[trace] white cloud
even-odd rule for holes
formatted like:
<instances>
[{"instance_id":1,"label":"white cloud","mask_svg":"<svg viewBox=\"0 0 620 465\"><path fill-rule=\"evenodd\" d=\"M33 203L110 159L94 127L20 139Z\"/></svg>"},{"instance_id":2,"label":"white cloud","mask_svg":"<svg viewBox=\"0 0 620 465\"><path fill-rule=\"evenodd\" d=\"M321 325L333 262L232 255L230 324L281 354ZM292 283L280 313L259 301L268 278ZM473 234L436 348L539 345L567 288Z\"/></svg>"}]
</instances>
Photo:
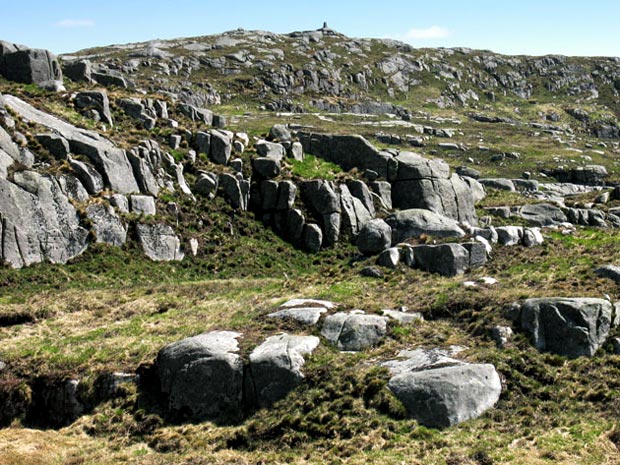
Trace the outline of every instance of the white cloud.
<instances>
[{"instance_id":1,"label":"white cloud","mask_svg":"<svg viewBox=\"0 0 620 465\"><path fill-rule=\"evenodd\" d=\"M64 19L53 24L57 27L64 28L86 28L95 26L95 21L90 19Z\"/></svg>"},{"instance_id":2,"label":"white cloud","mask_svg":"<svg viewBox=\"0 0 620 465\"><path fill-rule=\"evenodd\" d=\"M414 28L408 31L402 35L402 40L418 40L439 39L449 37L452 33L446 28L435 25L427 28Z\"/></svg>"}]
</instances>

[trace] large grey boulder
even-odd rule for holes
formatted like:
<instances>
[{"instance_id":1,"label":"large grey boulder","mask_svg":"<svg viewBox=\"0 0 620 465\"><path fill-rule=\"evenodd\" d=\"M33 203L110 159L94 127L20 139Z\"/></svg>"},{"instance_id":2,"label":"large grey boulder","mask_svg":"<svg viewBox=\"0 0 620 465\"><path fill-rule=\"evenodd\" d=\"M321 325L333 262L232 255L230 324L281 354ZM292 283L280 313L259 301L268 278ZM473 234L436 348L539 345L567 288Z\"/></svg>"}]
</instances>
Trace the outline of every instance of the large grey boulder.
<instances>
[{"instance_id":1,"label":"large grey boulder","mask_svg":"<svg viewBox=\"0 0 620 465\"><path fill-rule=\"evenodd\" d=\"M412 247L413 251L415 268L449 277L462 274L471 267L470 260L470 253L465 247L459 244L449 243L451 244L429 245L418 245Z\"/></svg>"},{"instance_id":2,"label":"large grey boulder","mask_svg":"<svg viewBox=\"0 0 620 465\"><path fill-rule=\"evenodd\" d=\"M62 72L58 62L56 56L47 50L39 49L32 49L22 45L8 43L0 40L0 74L8 80L28 84L40 84L49 81L62 81Z\"/></svg>"},{"instance_id":3,"label":"large grey boulder","mask_svg":"<svg viewBox=\"0 0 620 465\"><path fill-rule=\"evenodd\" d=\"M216 174L212 173L201 173L198 177L194 186L194 191L199 195L211 198L213 198L217 189L218 185L218 179Z\"/></svg>"},{"instance_id":4,"label":"large grey boulder","mask_svg":"<svg viewBox=\"0 0 620 465\"><path fill-rule=\"evenodd\" d=\"M524 231L523 227L519 226L503 226L495 228L498 238L498 242L503 245L510 246L517 245L522 241L523 237Z\"/></svg>"},{"instance_id":5,"label":"large grey boulder","mask_svg":"<svg viewBox=\"0 0 620 465\"><path fill-rule=\"evenodd\" d=\"M323 234L321 229L318 225L311 223L306 223L303 228L302 240L302 244L303 248L309 252L314 253L318 253L322 247L323 241Z\"/></svg>"},{"instance_id":6,"label":"large grey boulder","mask_svg":"<svg viewBox=\"0 0 620 465\"><path fill-rule=\"evenodd\" d=\"M136 224L136 230L137 236L143 250L150 259L156 261L165 261L182 260L184 256L180 246L180 240L176 235L170 226L161 224Z\"/></svg>"},{"instance_id":7,"label":"large grey boulder","mask_svg":"<svg viewBox=\"0 0 620 465\"><path fill-rule=\"evenodd\" d=\"M441 238L448 238L452 237L457 238L464 237L465 233L460 227L457 221L428 210L420 209L409 209L400 211L388 216L384 221L392 228L392 243L396 244L411 238L415 238L425 235Z\"/></svg>"},{"instance_id":8,"label":"large grey boulder","mask_svg":"<svg viewBox=\"0 0 620 465\"><path fill-rule=\"evenodd\" d=\"M360 201L371 217L375 217L376 213L372 194L367 184L360 180L347 180L346 186L349 190L352 196Z\"/></svg>"},{"instance_id":9,"label":"large grey boulder","mask_svg":"<svg viewBox=\"0 0 620 465\"><path fill-rule=\"evenodd\" d=\"M392 228L382 219L374 219L365 223L362 227L356 239L356 244L362 254L371 255L381 252L392 244Z\"/></svg>"},{"instance_id":10,"label":"large grey boulder","mask_svg":"<svg viewBox=\"0 0 620 465\"><path fill-rule=\"evenodd\" d=\"M607 169L601 165L588 165L574 168L558 168L550 171L547 173L556 178L561 183L571 183L581 185L595 186L604 185L608 174Z\"/></svg>"},{"instance_id":11,"label":"large grey boulder","mask_svg":"<svg viewBox=\"0 0 620 465\"><path fill-rule=\"evenodd\" d=\"M253 172L258 178L263 179L271 179L276 177L280 174L281 166L280 161L277 159L266 157L258 157L251 160Z\"/></svg>"},{"instance_id":12,"label":"large grey boulder","mask_svg":"<svg viewBox=\"0 0 620 465\"><path fill-rule=\"evenodd\" d=\"M92 77L92 63L88 60L78 60L76 61L63 61L62 65L62 69L65 75L72 80L76 82L93 82Z\"/></svg>"},{"instance_id":13,"label":"large grey boulder","mask_svg":"<svg viewBox=\"0 0 620 465\"><path fill-rule=\"evenodd\" d=\"M514 316L521 327L528 335L537 349L551 352L571 358L582 356L593 356L596 351L605 341L609 333L613 312L613 306L609 301L595 298L557 298L546 298L526 299L521 306L515 305Z\"/></svg>"},{"instance_id":14,"label":"large grey boulder","mask_svg":"<svg viewBox=\"0 0 620 465\"><path fill-rule=\"evenodd\" d=\"M439 351L415 350L400 352L401 359L386 363L392 374L388 387L403 404L409 416L428 427L445 428L479 416L498 402L501 392L501 382L498 374L492 364L469 364L451 358L447 352Z\"/></svg>"},{"instance_id":15,"label":"large grey boulder","mask_svg":"<svg viewBox=\"0 0 620 465\"><path fill-rule=\"evenodd\" d=\"M320 342L319 338L315 336L296 336L285 334L268 337L267 340L253 350L249 357L249 365L256 403L257 407L267 407L284 398L289 392L302 383L304 376L301 370L305 362L304 356L312 353L318 346Z\"/></svg>"},{"instance_id":16,"label":"large grey boulder","mask_svg":"<svg viewBox=\"0 0 620 465\"><path fill-rule=\"evenodd\" d=\"M35 136L38 142L46 149L57 159L64 160L69 156L70 150L69 144L64 138L54 134L45 133L47 134L38 134Z\"/></svg>"},{"instance_id":17,"label":"large grey boulder","mask_svg":"<svg viewBox=\"0 0 620 465\"><path fill-rule=\"evenodd\" d=\"M131 212L140 215L140 214L147 215L156 215L156 206L154 197L143 195L131 195L130 198L130 202Z\"/></svg>"},{"instance_id":18,"label":"large grey boulder","mask_svg":"<svg viewBox=\"0 0 620 465\"><path fill-rule=\"evenodd\" d=\"M103 177L105 182L111 189L123 194L136 193L139 189L130 164L124 151L118 148L110 141L104 138L95 132L78 128L55 117L38 110L16 97L9 95L1 95L0 99L6 107L11 109L25 120L33 122L49 129L63 137L69 142L72 153L88 157L95 167Z\"/></svg>"},{"instance_id":19,"label":"large grey boulder","mask_svg":"<svg viewBox=\"0 0 620 465\"><path fill-rule=\"evenodd\" d=\"M232 143L230 138L224 133L220 131L214 130L210 132L211 137L210 138L209 158L216 164L227 165L230 159L232 151Z\"/></svg>"},{"instance_id":20,"label":"large grey boulder","mask_svg":"<svg viewBox=\"0 0 620 465\"><path fill-rule=\"evenodd\" d=\"M325 320L320 334L339 349L345 351L359 351L376 345L387 335L387 318L376 315L367 315L356 311L347 313L341 312L328 316Z\"/></svg>"},{"instance_id":21,"label":"large grey boulder","mask_svg":"<svg viewBox=\"0 0 620 465\"><path fill-rule=\"evenodd\" d=\"M97 243L104 243L119 247L126 243L127 229L118 216L112 207L107 207L100 203L93 203L87 207L86 211L87 217L91 222Z\"/></svg>"},{"instance_id":22,"label":"large grey boulder","mask_svg":"<svg viewBox=\"0 0 620 465\"><path fill-rule=\"evenodd\" d=\"M312 299L293 299L286 302L279 307L278 311L268 314L267 318L290 320L295 321L303 325L313 326L317 324L321 316L329 310L334 308L338 305L328 301Z\"/></svg>"},{"instance_id":23,"label":"large grey boulder","mask_svg":"<svg viewBox=\"0 0 620 465\"><path fill-rule=\"evenodd\" d=\"M255 144L255 148L259 156L269 158L275 160L280 161L286 157L286 150L282 144L261 140Z\"/></svg>"},{"instance_id":24,"label":"large grey boulder","mask_svg":"<svg viewBox=\"0 0 620 465\"><path fill-rule=\"evenodd\" d=\"M188 412L191 418L199 420L230 421L240 419L243 396L244 369L242 359L238 352L238 339L242 334L226 331L214 331L174 342L160 350L157 357L157 367L159 375L161 392L168 396L168 406L171 411L178 413Z\"/></svg>"}]
</instances>

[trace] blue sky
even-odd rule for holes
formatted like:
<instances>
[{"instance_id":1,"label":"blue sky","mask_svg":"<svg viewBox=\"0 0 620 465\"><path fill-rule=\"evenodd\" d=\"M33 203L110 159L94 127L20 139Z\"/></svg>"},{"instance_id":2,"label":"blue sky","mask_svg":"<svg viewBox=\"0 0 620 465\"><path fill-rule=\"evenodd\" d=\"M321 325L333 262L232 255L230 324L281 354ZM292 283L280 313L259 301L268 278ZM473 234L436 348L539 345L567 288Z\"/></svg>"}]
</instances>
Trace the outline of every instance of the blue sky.
<instances>
[{"instance_id":1,"label":"blue sky","mask_svg":"<svg viewBox=\"0 0 620 465\"><path fill-rule=\"evenodd\" d=\"M122 0L0 0L1 24L0 39L52 50L56 53L65 53L93 46L213 34L240 27L247 29L262 29L280 33L319 28L325 20L331 27L351 37L388 37L403 40L417 47L460 46L491 50L502 53L540 55L547 54L620 56L620 0L577 1L573 0L459 0L357 0L353 1L331 0Z\"/></svg>"}]
</instances>

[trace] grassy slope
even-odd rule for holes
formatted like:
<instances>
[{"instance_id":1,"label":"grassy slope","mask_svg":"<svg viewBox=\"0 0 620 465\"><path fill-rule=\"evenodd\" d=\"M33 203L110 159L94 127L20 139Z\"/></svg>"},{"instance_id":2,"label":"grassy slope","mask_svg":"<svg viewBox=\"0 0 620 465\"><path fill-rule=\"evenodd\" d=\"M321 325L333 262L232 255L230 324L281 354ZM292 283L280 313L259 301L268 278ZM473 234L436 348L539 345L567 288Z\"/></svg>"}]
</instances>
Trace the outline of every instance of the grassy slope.
<instances>
[{"instance_id":1,"label":"grassy slope","mask_svg":"<svg viewBox=\"0 0 620 465\"><path fill-rule=\"evenodd\" d=\"M275 332L301 329L266 321L261 317L290 297L319 297L341 302L344 308L360 308L372 312L404 305L425 315L428 321L411 327L390 326L390 336L382 345L364 354L342 355L324 346L309 359L305 370L308 382L272 410L258 412L239 426L166 423L156 405L129 388L126 397L103 403L69 427L59 430L30 430L17 423L0 431L0 464L225 463L350 463L474 464L619 463L620 359L606 346L592 359L568 360L536 352L520 334L506 350L497 350L487 334L494 324L508 324L501 312L505 305L519 298L558 295L620 298L617 286L594 276L593 267L614 261L620 252L618 232L584 228L571 237L549 232L545 246L533 249L496 247L490 264L464 277L444 278L404 268L387 272L383 281L358 277L365 262L348 263L355 250L344 245L311 257L285 243L248 215L236 215L232 237L229 232L230 209L220 200L189 205L173 195L165 199L178 201L186 218L180 231L184 239L199 238L202 252L198 257L170 264L148 262L132 244L120 249L96 247L66 266L38 265L21 271L0 268L0 356L18 378L45 374L78 375L87 385L101 371L133 371L152 360L164 344L211 329L236 329L246 334L243 345L246 350ZM386 374L374 368L377 361L394 356L401 348L446 346L454 344L467 346L466 359L496 364L506 387L497 408L478 419L441 432L420 427L415 422L399 419L400 409L385 389ZM460 118L462 125L431 122L434 127L456 127L461 133L450 140L430 139L421 153L444 158L453 167L468 163L486 175L516 177L552 163L554 155L584 163L565 143L523 127L470 122L464 109L439 110L424 103L440 94L429 77L408 95L394 99L414 110L425 108L438 116ZM330 116L331 122L313 115L279 116L254 110L256 105L241 98L218 109L231 118L230 128L261 137L272 124L292 122L331 132L360 133L370 137L380 129L359 123L387 121L385 117ZM93 128L93 124L70 109L61 98L29 87L3 84L2 92L15 93L77 124ZM535 103L501 97L497 103L480 109L511 118L517 105L524 120L538 121L538 111L561 110L564 103L541 99ZM107 135L126 148L154 135L164 140L168 133L164 128L150 134L116 112L117 124ZM310 158L287 168L294 176L349 176ZM571 146L582 149L597 162L605 164L617 180L616 152L609 147L602 156L585 148L598 142L580 134ZM490 146L491 152L456 152L439 150L440 141ZM467 290L461 282L487 275L499 279L499 286ZM489 156L499 151L520 151L521 160L494 163ZM502 193L488 197L486 207L517 201ZM400 135L412 133L412 129L393 126L383 130ZM377 44L368 57L379 60L385 50ZM429 119L420 114L412 122L429 125ZM193 131L199 127L182 119L182 126ZM130 96L130 92L114 90L112 97ZM375 97L385 99L385 90L378 88Z\"/></svg>"}]
</instances>

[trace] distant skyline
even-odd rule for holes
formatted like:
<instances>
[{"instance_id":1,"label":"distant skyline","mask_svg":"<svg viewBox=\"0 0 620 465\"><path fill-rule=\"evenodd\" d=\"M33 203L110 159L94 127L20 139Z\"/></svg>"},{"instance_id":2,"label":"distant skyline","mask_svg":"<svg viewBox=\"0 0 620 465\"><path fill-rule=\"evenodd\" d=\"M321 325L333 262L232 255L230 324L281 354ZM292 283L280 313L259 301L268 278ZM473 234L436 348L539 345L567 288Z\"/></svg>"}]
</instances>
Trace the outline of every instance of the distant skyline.
<instances>
[{"instance_id":1,"label":"distant skyline","mask_svg":"<svg viewBox=\"0 0 620 465\"><path fill-rule=\"evenodd\" d=\"M576 1L572 0L525 0L506 2L495 0L447 0L434 2L413 0L358 0L354 1L300 0L239 0L228 2L208 0L110 0L104 1L86 0L0 0L2 19L0 39L39 48L46 48L58 54L98 46L216 34L236 28L268 30L279 33L320 28L325 20L333 29L352 37L389 38L401 40L415 47L466 47L491 50L497 53L535 55L556 54L586 56L620 56L620 36L617 24L620 13L620 2L609 0Z\"/></svg>"}]
</instances>

